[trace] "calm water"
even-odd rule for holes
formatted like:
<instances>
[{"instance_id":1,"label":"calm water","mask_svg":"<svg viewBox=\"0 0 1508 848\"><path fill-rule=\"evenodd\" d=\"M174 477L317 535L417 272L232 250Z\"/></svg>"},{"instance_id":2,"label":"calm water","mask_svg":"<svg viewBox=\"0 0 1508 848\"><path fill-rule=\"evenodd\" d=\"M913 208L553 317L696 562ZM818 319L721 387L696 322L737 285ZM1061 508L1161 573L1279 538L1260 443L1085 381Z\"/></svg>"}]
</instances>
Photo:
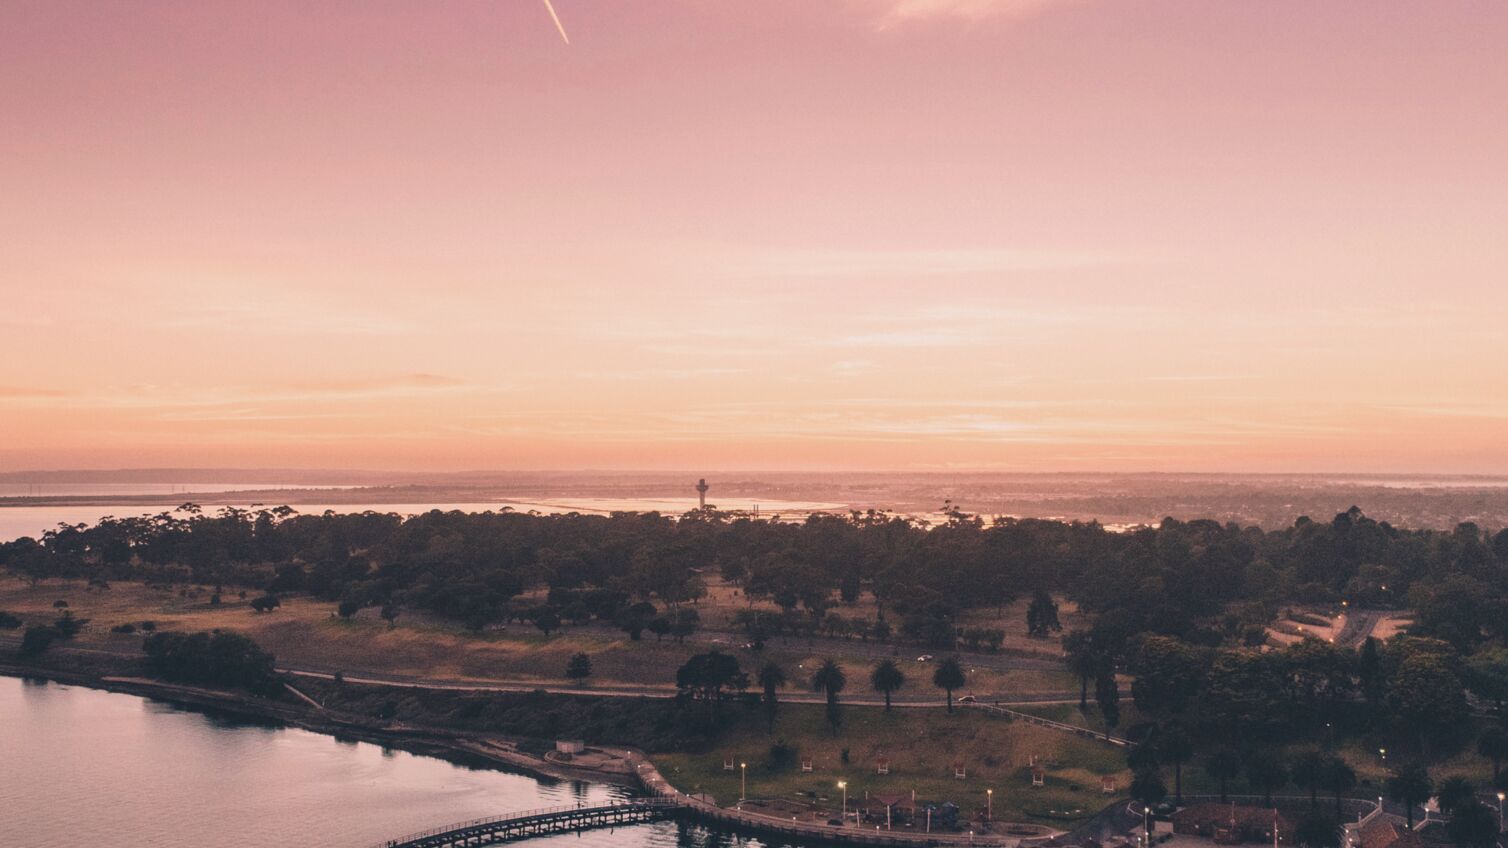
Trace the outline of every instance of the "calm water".
<instances>
[{"instance_id":1,"label":"calm water","mask_svg":"<svg viewBox=\"0 0 1508 848\"><path fill-rule=\"evenodd\" d=\"M616 499L584 497L529 500L503 500L487 502L427 503L367 503L347 504L293 503L293 507L299 514L316 515L330 509L338 513L357 513L367 511L413 515L436 509L469 512L500 511L506 506L518 512L534 511L550 514L573 512L604 514L614 511L656 511L677 516L697 506L695 498L650 498ZM0 541L8 541L24 536L40 537L42 533L61 524L95 524L104 516L121 517L156 514L173 510L172 506L145 506L138 504L87 506L0 506ZM757 507L761 514L799 517L816 510L842 509L840 504L753 499L722 499L715 505L723 509L752 511ZM205 506L204 511L212 515L220 506Z\"/></svg>"},{"instance_id":2,"label":"calm water","mask_svg":"<svg viewBox=\"0 0 1508 848\"><path fill-rule=\"evenodd\" d=\"M582 782L542 780L490 770L476 770L435 759L293 729L258 726L183 710L129 695L0 677L0 844L10 848L215 848L222 846L319 846L323 848L358 848L432 826L530 808L600 802L626 797L626 789ZM529 840L532 848L761 848L758 843L665 823Z\"/></svg>"}]
</instances>

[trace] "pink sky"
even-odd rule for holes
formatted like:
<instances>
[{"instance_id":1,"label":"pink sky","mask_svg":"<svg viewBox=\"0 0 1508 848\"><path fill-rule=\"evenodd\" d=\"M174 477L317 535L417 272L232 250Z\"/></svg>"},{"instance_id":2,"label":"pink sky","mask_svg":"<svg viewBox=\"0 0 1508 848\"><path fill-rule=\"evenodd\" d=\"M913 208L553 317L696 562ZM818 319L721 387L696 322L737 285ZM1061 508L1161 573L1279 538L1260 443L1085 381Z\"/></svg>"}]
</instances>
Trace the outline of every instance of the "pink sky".
<instances>
[{"instance_id":1,"label":"pink sky","mask_svg":"<svg viewBox=\"0 0 1508 848\"><path fill-rule=\"evenodd\" d=\"M1500 2L1091 2L1087 0L554 0L572 43L563 44L540 0L283 1L0 0L0 469L164 465L419 468L878 468L1290 470L1508 472L1508 4Z\"/></svg>"}]
</instances>

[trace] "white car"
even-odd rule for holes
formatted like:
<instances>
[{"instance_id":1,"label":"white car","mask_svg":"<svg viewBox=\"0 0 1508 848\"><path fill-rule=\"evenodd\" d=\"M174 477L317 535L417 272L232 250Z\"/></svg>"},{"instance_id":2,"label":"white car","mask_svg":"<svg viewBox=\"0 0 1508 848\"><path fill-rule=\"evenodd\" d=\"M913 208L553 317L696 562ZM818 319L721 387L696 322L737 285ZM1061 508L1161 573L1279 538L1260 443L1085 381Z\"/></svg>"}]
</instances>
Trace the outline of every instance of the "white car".
<instances>
[{"instance_id":1,"label":"white car","mask_svg":"<svg viewBox=\"0 0 1508 848\"><path fill-rule=\"evenodd\" d=\"M921 655L916 658L916 662L928 662L933 659L933 655Z\"/></svg>"}]
</instances>

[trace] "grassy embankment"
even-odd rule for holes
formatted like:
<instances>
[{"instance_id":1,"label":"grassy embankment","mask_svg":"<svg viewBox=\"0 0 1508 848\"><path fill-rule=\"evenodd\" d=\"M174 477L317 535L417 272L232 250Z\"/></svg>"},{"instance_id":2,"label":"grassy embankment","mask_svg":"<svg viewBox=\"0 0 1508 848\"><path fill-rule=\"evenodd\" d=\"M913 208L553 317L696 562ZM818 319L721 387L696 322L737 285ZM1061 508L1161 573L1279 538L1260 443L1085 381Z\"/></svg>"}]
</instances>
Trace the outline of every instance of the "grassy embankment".
<instances>
[{"instance_id":1,"label":"grassy embankment","mask_svg":"<svg viewBox=\"0 0 1508 848\"><path fill-rule=\"evenodd\" d=\"M1045 728L962 709L951 715L943 712L896 709L888 713L877 707L844 707L841 731L832 736L820 705L784 705L773 733L769 733L759 709L741 720L706 753L660 755L655 757L666 777L685 791L709 793L726 805L739 799L740 773L723 769L724 758L748 763L748 797L818 802L836 810L841 801L837 781L847 780L849 801L861 801L869 791L916 792L920 801L956 802L967 815L986 807L986 790L994 789L993 809L997 820L1034 821L1062 826L1092 814L1107 802L1099 787L1101 776L1115 776L1122 789L1129 778L1121 751L1104 743ZM790 766L772 769L771 747L778 740L797 750ZM1046 772L1046 786L1032 788L1030 774L1033 755ZM891 760L889 775L876 774L876 762L882 754ZM964 762L967 779L954 778L954 761ZM799 761L810 756L814 771L803 773Z\"/></svg>"}]
</instances>

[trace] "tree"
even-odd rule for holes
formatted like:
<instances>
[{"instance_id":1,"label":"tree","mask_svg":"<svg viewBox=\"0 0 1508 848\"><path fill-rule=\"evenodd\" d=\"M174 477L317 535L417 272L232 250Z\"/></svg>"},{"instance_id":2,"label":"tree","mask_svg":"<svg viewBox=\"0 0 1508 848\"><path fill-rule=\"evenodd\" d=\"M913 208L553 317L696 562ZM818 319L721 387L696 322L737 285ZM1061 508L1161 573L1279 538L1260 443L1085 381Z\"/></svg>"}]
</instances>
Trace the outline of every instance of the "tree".
<instances>
[{"instance_id":1,"label":"tree","mask_svg":"<svg viewBox=\"0 0 1508 848\"><path fill-rule=\"evenodd\" d=\"M24 658L33 658L39 656L47 650L61 636L56 629L47 625L32 625L25 630L18 650L18 655Z\"/></svg>"},{"instance_id":2,"label":"tree","mask_svg":"<svg viewBox=\"0 0 1508 848\"><path fill-rule=\"evenodd\" d=\"M1491 810L1479 801L1473 799L1459 805L1453 814L1447 826L1447 832L1454 843L1461 848L1490 848L1497 843L1499 827L1498 817L1495 811Z\"/></svg>"},{"instance_id":3,"label":"tree","mask_svg":"<svg viewBox=\"0 0 1508 848\"><path fill-rule=\"evenodd\" d=\"M1302 752L1294 759L1291 770L1293 782L1300 787L1308 790L1312 809L1317 807L1318 792L1325 782L1326 773L1331 759L1317 750L1310 749Z\"/></svg>"},{"instance_id":4,"label":"tree","mask_svg":"<svg viewBox=\"0 0 1508 848\"><path fill-rule=\"evenodd\" d=\"M1402 726L1418 730L1422 750L1428 751L1432 736L1456 730L1467 717L1468 711L1463 684L1441 655L1420 651L1407 656L1400 662L1392 678L1387 702Z\"/></svg>"},{"instance_id":5,"label":"tree","mask_svg":"<svg viewBox=\"0 0 1508 848\"><path fill-rule=\"evenodd\" d=\"M631 641L640 641L643 631L656 616L656 609L652 604L645 602L639 602L623 609L616 615L615 622L618 628L629 634Z\"/></svg>"},{"instance_id":6,"label":"tree","mask_svg":"<svg viewBox=\"0 0 1508 848\"><path fill-rule=\"evenodd\" d=\"M88 622L88 618L75 618L71 610L64 610L63 614L54 622L53 628L57 633L59 639L70 640L77 636Z\"/></svg>"},{"instance_id":7,"label":"tree","mask_svg":"<svg viewBox=\"0 0 1508 848\"><path fill-rule=\"evenodd\" d=\"M1471 782L1461 776L1453 776L1442 780L1438 786L1435 794L1441 811L1449 815L1461 805L1476 798L1476 791Z\"/></svg>"},{"instance_id":8,"label":"tree","mask_svg":"<svg viewBox=\"0 0 1508 848\"><path fill-rule=\"evenodd\" d=\"M1500 785L1502 771L1501 766L1503 760L1508 757L1508 734L1500 727L1488 727L1482 731L1478 738L1477 749L1482 756L1491 760L1493 767L1493 786Z\"/></svg>"},{"instance_id":9,"label":"tree","mask_svg":"<svg viewBox=\"0 0 1508 848\"><path fill-rule=\"evenodd\" d=\"M337 612L340 617L345 619L349 619L361 609L362 605L360 601L353 597L348 596L340 601L337 608Z\"/></svg>"},{"instance_id":10,"label":"tree","mask_svg":"<svg viewBox=\"0 0 1508 848\"><path fill-rule=\"evenodd\" d=\"M1409 830L1413 827L1413 814L1414 808L1428 801L1433 791L1433 784L1425 767L1417 763L1411 763L1404 766L1386 780L1386 791L1389 798L1406 806L1406 817Z\"/></svg>"},{"instance_id":11,"label":"tree","mask_svg":"<svg viewBox=\"0 0 1508 848\"><path fill-rule=\"evenodd\" d=\"M548 639L552 632L559 629L561 625L560 615L552 608L546 607L537 611L533 616L533 623L544 635Z\"/></svg>"},{"instance_id":12,"label":"tree","mask_svg":"<svg viewBox=\"0 0 1508 848\"><path fill-rule=\"evenodd\" d=\"M967 682L965 674L956 656L946 658L939 663L933 674L933 682L936 687L945 690L947 707L949 713L953 712L953 692L957 689L962 688Z\"/></svg>"},{"instance_id":13,"label":"tree","mask_svg":"<svg viewBox=\"0 0 1508 848\"><path fill-rule=\"evenodd\" d=\"M1120 697L1118 685L1113 668L1107 663L1100 670L1096 679L1096 700L1106 726L1105 734L1108 739L1112 730L1118 725L1120 717L1120 710L1119 705Z\"/></svg>"},{"instance_id":14,"label":"tree","mask_svg":"<svg viewBox=\"0 0 1508 848\"><path fill-rule=\"evenodd\" d=\"M389 601L381 606L380 613L381 618L388 622L390 629L396 626L396 619L400 616L401 609L399 605L393 601Z\"/></svg>"},{"instance_id":15,"label":"tree","mask_svg":"<svg viewBox=\"0 0 1508 848\"><path fill-rule=\"evenodd\" d=\"M1045 637L1051 632L1060 632L1062 628L1058 614L1058 606L1047 591L1039 589L1034 594L1027 611L1027 627L1029 635L1036 637Z\"/></svg>"},{"instance_id":16,"label":"tree","mask_svg":"<svg viewBox=\"0 0 1508 848\"><path fill-rule=\"evenodd\" d=\"M1288 783L1288 774L1282 763L1272 754L1266 751L1256 751L1248 757L1246 763L1246 773L1249 785L1254 789L1261 792L1264 797L1264 806L1272 807L1272 793Z\"/></svg>"},{"instance_id":17,"label":"tree","mask_svg":"<svg viewBox=\"0 0 1508 848\"><path fill-rule=\"evenodd\" d=\"M1183 804L1181 793L1181 768L1192 757L1194 749L1191 737L1180 726L1172 725L1164 731L1156 746L1162 758L1173 765L1175 773L1175 803L1180 806Z\"/></svg>"},{"instance_id":18,"label":"tree","mask_svg":"<svg viewBox=\"0 0 1508 848\"><path fill-rule=\"evenodd\" d=\"M1220 748L1210 753L1205 760L1204 767L1207 774L1219 782L1221 803L1226 803L1228 798L1228 782L1241 773L1241 756L1232 748Z\"/></svg>"},{"instance_id":19,"label":"tree","mask_svg":"<svg viewBox=\"0 0 1508 848\"><path fill-rule=\"evenodd\" d=\"M1326 766L1323 776L1323 788L1332 794L1334 798L1336 818L1340 816L1342 811L1342 798L1344 794L1354 788L1357 782L1357 775L1347 762L1339 757L1331 757Z\"/></svg>"},{"instance_id":20,"label":"tree","mask_svg":"<svg viewBox=\"0 0 1508 848\"><path fill-rule=\"evenodd\" d=\"M884 694L886 712L890 710L892 694L904 686L906 679L904 674L897 664L891 659L884 659L873 668L871 675L871 683L873 690Z\"/></svg>"},{"instance_id":21,"label":"tree","mask_svg":"<svg viewBox=\"0 0 1508 848\"><path fill-rule=\"evenodd\" d=\"M1081 686L1079 708L1081 712L1087 711L1087 695L1089 682L1093 678L1102 662L1091 635L1088 631L1078 630L1069 633L1062 640L1069 670L1079 678Z\"/></svg>"},{"instance_id":22,"label":"tree","mask_svg":"<svg viewBox=\"0 0 1508 848\"><path fill-rule=\"evenodd\" d=\"M187 634L166 632L152 634L143 641L146 668L152 675L162 679L222 687L241 688L270 698L282 692L282 684L275 672L275 658L250 639L239 634L215 632Z\"/></svg>"},{"instance_id":23,"label":"tree","mask_svg":"<svg viewBox=\"0 0 1508 848\"><path fill-rule=\"evenodd\" d=\"M255 613L259 613L268 612L281 606L281 601L276 595L269 593L252 600L250 604Z\"/></svg>"},{"instance_id":24,"label":"tree","mask_svg":"<svg viewBox=\"0 0 1508 848\"><path fill-rule=\"evenodd\" d=\"M565 673L567 678L574 680L582 680L591 675L592 671L592 665L591 658L585 653L577 653L572 655L567 664Z\"/></svg>"},{"instance_id":25,"label":"tree","mask_svg":"<svg viewBox=\"0 0 1508 848\"><path fill-rule=\"evenodd\" d=\"M670 620L662 616L658 616L649 620L646 625L648 630L656 635L657 642L662 640L664 636L671 632L672 626Z\"/></svg>"},{"instance_id":26,"label":"tree","mask_svg":"<svg viewBox=\"0 0 1508 848\"><path fill-rule=\"evenodd\" d=\"M1383 672L1378 640L1368 635L1362 647L1358 664L1358 674L1362 692L1368 704L1375 707L1381 704L1385 690L1385 677Z\"/></svg>"},{"instance_id":27,"label":"tree","mask_svg":"<svg viewBox=\"0 0 1508 848\"><path fill-rule=\"evenodd\" d=\"M702 700L708 703L708 715L710 728L715 728L721 720L721 703L729 689L742 690L748 686L747 675L743 673L736 658L715 650L707 653L694 655L677 671L676 684L681 693L695 700Z\"/></svg>"},{"instance_id":28,"label":"tree","mask_svg":"<svg viewBox=\"0 0 1508 848\"><path fill-rule=\"evenodd\" d=\"M824 692L826 697L826 716L835 737L842 719L839 709L838 695L846 685L846 677L841 668L831 659L826 659L814 674L811 683L813 690Z\"/></svg>"},{"instance_id":29,"label":"tree","mask_svg":"<svg viewBox=\"0 0 1508 848\"><path fill-rule=\"evenodd\" d=\"M758 674L758 682L763 691L763 699L767 713L768 729L772 734L774 728L777 711L777 690L784 687L788 681L784 671L775 661L768 661L760 670Z\"/></svg>"},{"instance_id":30,"label":"tree","mask_svg":"<svg viewBox=\"0 0 1508 848\"><path fill-rule=\"evenodd\" d=\"M1149 807L1164 800L1167 795L1167 789L1158 771L1154 766L1137 770L1134 776L1130 789L1132 798Z\"/></svg>"}]
</instances>

